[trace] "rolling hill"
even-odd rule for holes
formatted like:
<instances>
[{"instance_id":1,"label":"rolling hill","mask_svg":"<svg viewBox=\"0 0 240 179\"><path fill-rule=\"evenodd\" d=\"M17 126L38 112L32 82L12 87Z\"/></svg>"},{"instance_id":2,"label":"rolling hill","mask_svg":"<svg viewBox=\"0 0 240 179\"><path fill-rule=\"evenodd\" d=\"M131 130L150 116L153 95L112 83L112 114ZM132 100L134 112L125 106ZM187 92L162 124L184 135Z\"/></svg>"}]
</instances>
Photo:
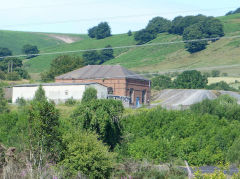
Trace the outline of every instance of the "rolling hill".
<instances>
[{"instance_id":1,"label":"rolling hill","mask_svg":"<svg viewBox=\"0 0 240 179\"><path fill-rule=\"evenodd\" d=\"M42 49L51 47L56 46L61 44L65 44L72 41L72 42L77 41L88 38L87 35L66 34L42 33L29 32L9 31L0 31L0 47L6 47L8 48L12 51L14 55L21 54L22 54L22 48L25 44L29 44L38 46L38 48Z\"/></svg>"},{"instance_id":2,"label":"rolling hill","mask_svg":"<svg viewBox=\"0 0 240 179\"><path fill-rule=\"evenodd\" d=\"M225 72L232 76L240 76L240 66L231 66L233 65L240 64L240 38L236 38L234 39L222 39L208 45L206 49L200 52L193 54L188 53L184 48L184 44L175 44L154 46L118 49L114 50L115 55L115 59L106 62L106 64L120 64L128 68L138 72L165 72L170 71L196 68L202 71L209 71L216 68L223 72ZM100 40L85 38L82 40L70 44L62 43L57 44L55 39L56 44L43 47L40 47L41 53L68 51L87 49L102 48L109 44L113 47L119 46L134 45L136 42L133 37L126 34L119 34L121 35L116 35ZM45 56L39 56L25 62L26 69L31 73L39 73L48 70L52 61L57 55L47 55ZM231 36L240 35L240 14L228 15L230 16L218 17L224 23L225 36ZM179 36L166 33L162 33L155 39L149 42L150 43L169 42L183 39ZM70 55L81 55L81 53L73 53ZM228 68L224 68L227 64Z\"/></svg>"}]
</instances>

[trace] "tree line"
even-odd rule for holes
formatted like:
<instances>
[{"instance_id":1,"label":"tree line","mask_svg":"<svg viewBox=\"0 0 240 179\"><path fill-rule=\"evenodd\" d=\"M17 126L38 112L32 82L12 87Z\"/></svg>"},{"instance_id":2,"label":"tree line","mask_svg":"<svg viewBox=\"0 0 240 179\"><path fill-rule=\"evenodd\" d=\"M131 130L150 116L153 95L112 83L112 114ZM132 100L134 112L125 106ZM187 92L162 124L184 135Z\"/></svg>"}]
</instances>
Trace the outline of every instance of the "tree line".
<instances>
[{"instance_id":1,"label":"tree line","mask_svg":"<svg viewBox=\"0 0 240 179\"><path fill-rule=\"evenodd\" d=\"M30 76L27 71L23 68L23 61L21 58L13 57L8 57L13 55L12 51L7 48L0 47L0 58L1 56L0 63L0 79L3 80L9 80L13 81L23 79L29 79L30 77ZM27 59L35 57L39 52L37 46L27 44L23 46L22 51L26 56Z\"/></svg>"},{"instance_id":2,"label":"tree line","mask_svg":"<svg viewBox=\"0 0 240 179\"><path fill-rule=\"evenodd\" d=\"M159 33L165 33L181 35L184 41L191 40L211 38L217 38L211 41L214 42L220 37L224 36L224 32L223 25L221 21L213 17L209 17L202 15L195 16L187 16L183 17L181 16L176 17L171 21L166 19L162 17L155 17L151 20L150 20L145 28L135 33L134 37L138 44L143 44L148 42L156 38ZM209 39L204 41L192 42L187 42L185 45L186 48L190 53L194 53L205 49L208 44Z\"/></svg>"},{"instance_id":3,"label":"tree line","mask_svg":"<svg viewBox=\"0 0 240 179\"><path fill-rule=\"evenodd\" d=\"M211 75L207 73L203 74L199 71L195 70L191 70L189 71L185 71L181 73L176 75L176 76L173 80L171 76L165 75L156 75L156 76L152 78L152 87L157 90L173 88L180 89L202 89L217 90L236 91L238 90L229 86L227 83L223 81L215 83L208 85L208 77ZM216 70L212 70L212 76L215 77L219 76L220 72Z\"/></svg>"}]
</instances>

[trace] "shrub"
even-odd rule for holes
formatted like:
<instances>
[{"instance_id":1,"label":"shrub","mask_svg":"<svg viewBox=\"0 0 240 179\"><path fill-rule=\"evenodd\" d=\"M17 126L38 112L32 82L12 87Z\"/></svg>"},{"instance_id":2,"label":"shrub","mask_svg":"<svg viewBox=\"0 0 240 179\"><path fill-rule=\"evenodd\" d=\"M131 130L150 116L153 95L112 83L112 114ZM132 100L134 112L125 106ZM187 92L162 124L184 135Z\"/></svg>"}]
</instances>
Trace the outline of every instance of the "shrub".
<instances>
[{"instance_id":1,"label":"shrub","mask_svg":"<svg viewBox=\"0 0 240 179\"><path fill-rule=\"evenodd\" d=\"M65 157L61 163L67 171L66 176L71 177L76 176L78 173L83 174L89 177L96 178L110 178L114 165L114 153L108 152L108 148L102 144L102 142L98 140L98 136L90 132L74 131L64 136L63 140L66 146Z\"/></svg>"},{"instance_id":2,"label":"shrub","mask_svg":"<svg viewBox=\"0 0 240 179\"><path fill-rule=\"evenodd\" d=\"M2 87L0 87L0 114L6 112L8 112L9 111L7 101L4 96L4 92Z\"/></svg>"},{"instance_id":3,"label":"shrub","mask_svg":"<svg viewBox=\"0 0 240 179\"><path fill-rule=\"evenodd\" d=\"M6 74L2 71L0 69L0 78L1 80L5 80L6 78Z\"/></svg>"},{"instance_id":4,"label":"shrub","mask_svg":"<svg viewBox=\"0 0 240 179\"><path fill-rule=\"evenodd\" d=\"M89 102L93 100L97 99L97 90L95 88L91 87L90 87L86 89L83 94L82 101L83 102Z\"/></svg>"},{"instance_id":5,"label":"shrub","mask_svg":"<svg viewBox=\"0 0 240 179\"><path fill-rule=\"evenodd\" d=\"M240 105L238 105L237 100L234 98L227 95L221 95L221 96L214 100L211 100L207 99L199 103L192 105L190 108L192 111L200 114L204 114L208 113L209 114L218 116L220 118L224 118L231 121L233 120L237 120L240 121Z\"/></svg>"},{"instance_id":6,"label":"shrub","mask_svg":"<svg viewBox=\"0 0 240 179\"><path fill-rule=\"evenodd\" d=\"M207 86L206 87L207 89L214 90L219 90L232 91L236 91L236 89L232 87L229 86L226 82L222 81L216 83L214 83Z\"/></svg>"},{"instance_id":7,"label":"shrub","mask_svg":"<svg viewBox=\"0 0 240 179\"><path fill-rule=\"evenodd\" d=\"M65 105L70 106L72 106L76 104L77 103L76 99L75 101L72 97L70 98L65 101Z\"/></svg>"},{"instance_id":8,"label":"shrub","mask_svg":"<svg viewBox=\"0 0 240 179\"><path fill-rule=\"evenodd\" d=\"M130 158L144 160L142 159L152 160L156 163L163 162L168 162L172 160L180 158L180 159L187 160L192 165L214 165L220 162L226 162L226 155L234 139L240 136L239 128L240 126L240 122L235 120L234 122L223 118L221 119L216 116L208 114L201 115L188 111L169 111L159 108L155 109L152 109L133 115L126 116L122 121L124 132L123 134L124 138L122 145L117 148L122 159L123 158Z\"/></svg>"},{"instance_id":9,"label":"shrub","mask_svg":"<svg viewBox=\"0 0 240 179\"><path fill-rule=\"evenodd\" d=\"M72 116L74 120L75 126L79 126L84 129L96 132L104 143L106 143L113 149L118 142L120 141L121 135L120 119L122 115L124 108L121 101L113 100L88 100L78 106L78 107L74 112Z\"/></svg>"},{"instance_id":10,"label":"shrub","mask_svg":"<svg viewBox=\"0 0 240 179\"><path fill-rule=\"evenodd\" d=\"M40 102L41 101L45 101L46 99L45 92L42 86L43 85L40 85L35 93L34 99L32 100Z\"/></svg>"},{"instance_id":11,"label":"shrub","mask_svg":"<svg viewBox=\"0 0 240 179\"><path fill-rule=\"evenodd\" d=\"M7 74L6 76L7 80L13 81L17 81L21 79L20 75L16 72L10 72L12 73L7 73Z\"/></svg>"},{"instance_id":12,"label":"shrub","mask_svg":"<svg viewBox=\"0 0 240 179\"><path fill-rule=\"evenodd\" d=\"M24 98L20 97L22 98L17 98L16 103L20 106L24 106L28 103L27 102Z\"/></svg>"},{"instance_id":13,"label":"shrub","mask_svg":"<svg viewBox=\"0 0 240 179\"><path fill-rule=\"evenodd\" d=\"M229 150L227 154L227 159L231 162L237 165L238 167L240 163L240 138L239 138L235 140L233 144L229 149Z\"/></svg>"}]
</instances>

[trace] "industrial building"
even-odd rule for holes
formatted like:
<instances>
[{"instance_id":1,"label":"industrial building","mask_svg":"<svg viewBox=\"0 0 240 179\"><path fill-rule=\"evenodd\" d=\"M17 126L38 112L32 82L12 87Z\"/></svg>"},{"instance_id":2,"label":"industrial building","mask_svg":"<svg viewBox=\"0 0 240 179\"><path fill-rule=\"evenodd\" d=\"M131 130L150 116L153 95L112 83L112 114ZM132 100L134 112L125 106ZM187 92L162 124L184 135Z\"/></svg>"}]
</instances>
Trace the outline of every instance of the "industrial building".
<instances>
[{"instance_id":1,"label":"industrial building","mask_svg":"<svg viewBox=\"0 0 240 179\"><path fill-rule=\"evenodd\" d=\"M84 67L62 75L56 77L55 80L56 83L98 83L108 87L107 89L109 98L114 98L123 100L131 105L146 104L150 104L151 88L151 81L145 78L138 74L126 69L119 65L89 65Z\"/></svg>"}]
</instances>

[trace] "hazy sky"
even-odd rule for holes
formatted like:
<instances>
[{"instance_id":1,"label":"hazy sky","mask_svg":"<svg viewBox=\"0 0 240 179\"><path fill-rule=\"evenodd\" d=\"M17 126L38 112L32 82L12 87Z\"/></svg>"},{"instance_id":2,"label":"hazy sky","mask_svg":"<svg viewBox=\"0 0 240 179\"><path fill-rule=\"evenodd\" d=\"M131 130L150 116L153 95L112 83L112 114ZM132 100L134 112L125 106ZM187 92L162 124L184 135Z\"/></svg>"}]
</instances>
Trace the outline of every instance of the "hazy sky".
<instances>
[{"instance_id":1,"label":"hazy sky","mask_svg":"<svg viewBox=\"0 0 240 179\"><path fill-rule=\"evenodd\" d=\"M87 29L97 24L102 21L106 21L110 24L113 34L124 33L130 30L135 31L145 27L147 23L152 17L159 16L165 17L171 19L179 15L204 14L214 16L220 16L231 10L234 10L240 6L240 0L161 0L120 0L118 1L110 0L44 0L2 0L0 10L0 29L28 31L47 32L76 33L87 33Z\"/></svg>"}]
</instances>

